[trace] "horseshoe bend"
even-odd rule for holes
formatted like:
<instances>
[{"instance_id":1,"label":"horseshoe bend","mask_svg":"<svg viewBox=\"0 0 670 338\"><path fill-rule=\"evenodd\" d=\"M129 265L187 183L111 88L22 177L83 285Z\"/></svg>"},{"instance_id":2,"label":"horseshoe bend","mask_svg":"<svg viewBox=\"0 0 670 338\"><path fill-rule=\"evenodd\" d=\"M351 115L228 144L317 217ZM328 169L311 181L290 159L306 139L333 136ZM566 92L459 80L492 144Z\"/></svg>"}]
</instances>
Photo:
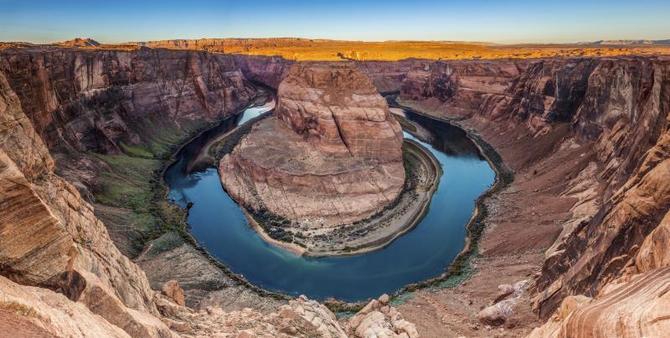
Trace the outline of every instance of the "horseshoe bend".
<instances>
[{"instance_id":1,"label":"horseshoe bend","mask_svg":"<svg viewBox=\"0 0 670 338\"><path fill-rule=\"evenodd\" d=\"M431 190L429 186L414 184L406 189L400 124L393 118L385 101L366 76L351 65L297 64L292 66L278 88L277 105L273 116L257 123L232 152L224 156L219 165L223 185L233 198L250 209L258 223L272 223L261 225L277 238L290 237L291 241L305 247L297 250L312 254L339 253L351 254L371 242L376 245L384 244L384 238L393 238L394 232L405 229L408 222L415 222L431 194L417 194L416 189ZM429 162L431 167L413 169L412 174L435 184L437 172L430 156L423 155L426 159L414 162L423 166ZM414 217L400 217L404 214L415 213Z\"/></svg>"},{"instance_id":2,"label":"horseshoe bend","mask_svg":"<svg viewBox=\"0 0 670 338\"><path fill-rule=\"evenodd\" d=\"M287 38L169 40L110 44L79 38L58 43L0 42L0 332L19 337L665 337L670 330L670 255L670 56L666 40L597 41L588 43L516 45L430 41L369 42Z\"/></svg>"}]
</instances>

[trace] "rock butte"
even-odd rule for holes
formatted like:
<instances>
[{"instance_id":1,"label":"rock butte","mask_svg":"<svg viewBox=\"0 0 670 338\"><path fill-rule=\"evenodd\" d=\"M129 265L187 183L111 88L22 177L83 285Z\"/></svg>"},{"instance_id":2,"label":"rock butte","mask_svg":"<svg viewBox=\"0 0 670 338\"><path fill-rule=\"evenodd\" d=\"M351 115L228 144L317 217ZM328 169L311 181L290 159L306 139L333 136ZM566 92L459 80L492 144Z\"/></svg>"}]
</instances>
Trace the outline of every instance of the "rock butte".
<instances>
[{"instance_id":1,"label":"rock butte","mask_svg":"<svg viewBox=\"0 0 670 338\"><path fill-rule=\"evenodd\" d=\"M327 227L351 223L370 217L395 200L403 189L405 178L402 153L402 132L399 124L391 115L386 103L366 76L350 64L295 64L278 87L278 101L274 116L259 122L232 152L221 160L219 170L224 186L231 196L243 205L255 211L265 210L310 228Z\"/></svg>"},{"instance_id":2,"label":"rock butte","mask_svg":"<svg viewBox=\"0 0 670 338\"><path fill-rule=\"evenodd\" d=\"M515 174L514 182L485 200L487 229L478 244L477 271L465 282L453 288L414 292L414 297L392 309L386 296L374 301L350 319L338 319L320 303L301 297L288 302L261 295L223 272L174 232L168 232L138 249L133 246L147 229L140 221L152 215L134 204L144 189L164 145L180 143L193 133L247 105L254 95L253 80L276 88L293 63L279 58L143 49L132 51L106 50L30 46L0 51L0 332L21 336L169 337L174 336L281 336L327 337L388 335L439 337L443 336L626 337L662 337L670 331L668 290L670 261L668 252L670 195L670 59L662 57L562 58L537 60L360 62L355 66L368 75L379 91L399 91L399 101L434 117L454 119L492 145Z\"/></svg>"}]
</instances>

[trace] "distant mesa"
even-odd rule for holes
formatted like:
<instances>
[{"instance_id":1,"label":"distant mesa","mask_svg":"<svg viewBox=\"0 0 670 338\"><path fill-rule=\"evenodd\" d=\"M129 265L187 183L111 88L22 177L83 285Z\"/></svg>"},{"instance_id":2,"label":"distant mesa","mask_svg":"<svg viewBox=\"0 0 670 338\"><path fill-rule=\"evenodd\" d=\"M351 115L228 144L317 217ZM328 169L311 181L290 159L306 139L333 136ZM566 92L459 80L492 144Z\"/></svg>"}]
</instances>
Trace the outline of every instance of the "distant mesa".
<instances>
[{"instance_id":1,"label":"distant mesa","mask_svg":"<svg viewBox=\"0 0 670 338\"><path fill-rule=\"evenodd\" d=\"M665 39L663 40L599 40L592 43L595 45L601 45L606 46L610 45L614 46L619 45L670 45L670 39Z\"/></svg>"},{"instance_id":2,"label":"distant mesa","mask_svg":"<svg viewBox=\"0 0 670 338\"><path fill-rule=\"evenodd\" d=\"M55 44L62 47L96 47L100 46L100 43L90 38L75 38L75 39L64 41Z\"/></svg>"}]
</instances>

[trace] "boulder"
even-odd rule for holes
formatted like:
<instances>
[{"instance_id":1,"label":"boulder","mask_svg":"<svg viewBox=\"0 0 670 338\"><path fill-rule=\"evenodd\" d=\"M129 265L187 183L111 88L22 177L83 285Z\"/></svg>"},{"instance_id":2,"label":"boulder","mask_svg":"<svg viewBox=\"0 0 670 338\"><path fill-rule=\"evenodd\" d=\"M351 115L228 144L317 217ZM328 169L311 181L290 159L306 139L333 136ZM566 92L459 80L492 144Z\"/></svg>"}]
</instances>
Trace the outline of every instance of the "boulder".
<instances>
[{"instance_id":1,"label":"boulder","mask_svg":"<svg viewBox=\"0 0 670 338\"><path fill-rule=\"evenodd\" d=\"M177 304L183 306L185 305L185 298L184 291L176 280L170 280L163 285L162 290L163 294L167 296Z\"/></svg>"}]
</instances>

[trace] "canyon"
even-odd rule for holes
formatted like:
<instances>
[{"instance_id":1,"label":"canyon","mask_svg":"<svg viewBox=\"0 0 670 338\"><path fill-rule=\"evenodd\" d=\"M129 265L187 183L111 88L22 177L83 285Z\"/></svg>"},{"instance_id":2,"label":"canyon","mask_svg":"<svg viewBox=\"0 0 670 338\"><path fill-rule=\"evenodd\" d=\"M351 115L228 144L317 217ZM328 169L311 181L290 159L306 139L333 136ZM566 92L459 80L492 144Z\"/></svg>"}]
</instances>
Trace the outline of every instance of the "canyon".
<instances>
[{"instance_id":1,"label":"canyon","mask_svg":"<svg viewBox=\"0 0 670 338\"><path fill-rule=\"evenodd\" d=\"M454 286L417 289L390 301L386 295L370 302L351 318L337 317L321 303L301 297L291 299L256 288L213 260L185 235L184 211L166 201L159 176L178 145L253 102L260 84L279 91L297 63L282 58L143 48L128 50L86 46L82 48L32 46L0 50L0 197L0 291L0 329L27 335L50 336L332 336L534 336L538 337L661 336L669 330L667 232L670 203L670 58L663 56L639 56L441 61L423 59L354 62L352 66L368 77L378 92L395 93L397 103L425 116L447 121L465 130L481 147L495 150L505 184L482 197L480 237L471 237L470 269L453 272ZM301 129L301 121L287 109L294 101L278 102L278 114L286 131ZM266 118L257 128L280 121ZM397 159L398 151L384 152L384 156ZM337 70L342 64L322 64Z\"/></svg>"},{"instance_id":2,"label":"canyon","mask_svg":"<svg viewBox=\"0 0 670 338\"><path fill-rule=\"evenodd\" d=\"M405 190L405 169L403 158L401 126L392 116L386 103L367 77L351 64L294 64L278 88L278 102L273 116L256 123L248 134L242 138L232 152L224 156L219 165L221 180L227 192L250 211L260 228L269 230L269 236L278 239L289 238L289 242L301 244L309 253L352 253L352 248L362 248L372 241L377 245L385 238L394 238L396 232L406 228L405 220L395 221L387 214L414 209L426 200L420 199L412 201L406 196L400 196ZM414 146L415 154L421 154L419 146ZM424 169L416 172L437 172ZM435 181L431 176L425 181Z\"/></svg>"}]
</instances>

